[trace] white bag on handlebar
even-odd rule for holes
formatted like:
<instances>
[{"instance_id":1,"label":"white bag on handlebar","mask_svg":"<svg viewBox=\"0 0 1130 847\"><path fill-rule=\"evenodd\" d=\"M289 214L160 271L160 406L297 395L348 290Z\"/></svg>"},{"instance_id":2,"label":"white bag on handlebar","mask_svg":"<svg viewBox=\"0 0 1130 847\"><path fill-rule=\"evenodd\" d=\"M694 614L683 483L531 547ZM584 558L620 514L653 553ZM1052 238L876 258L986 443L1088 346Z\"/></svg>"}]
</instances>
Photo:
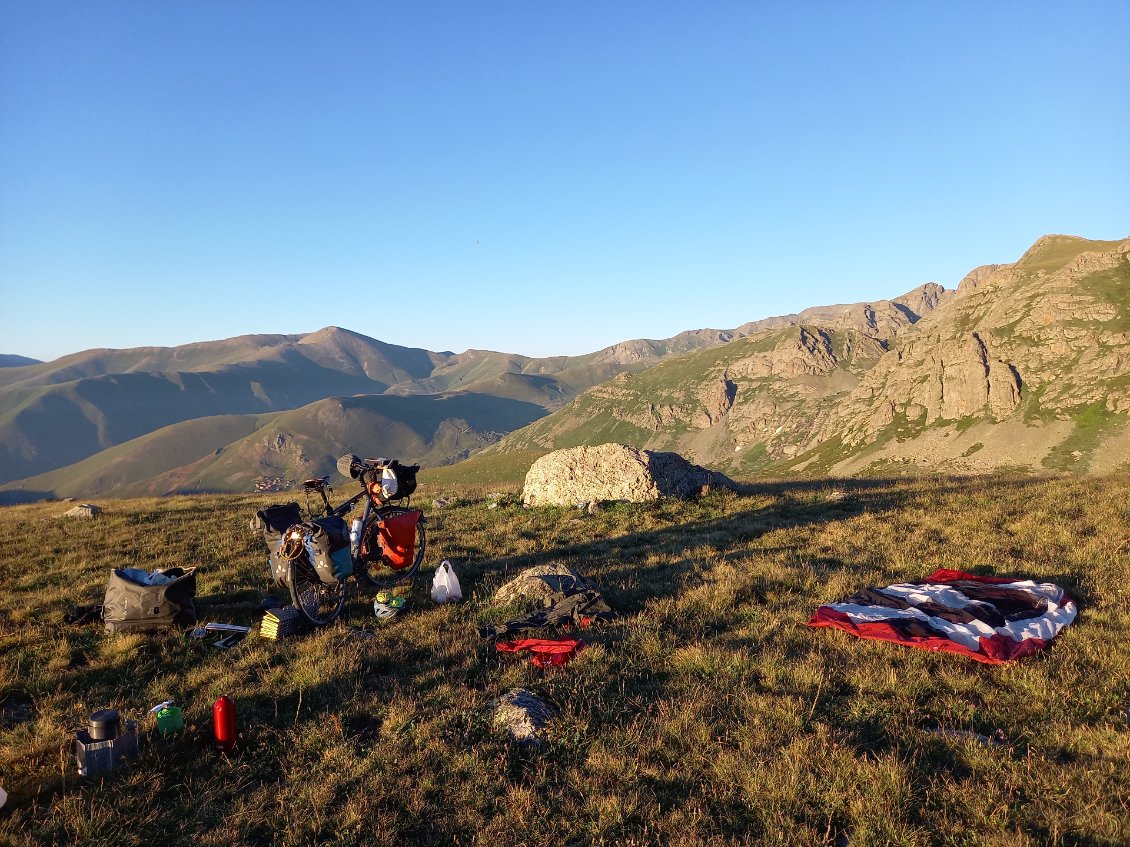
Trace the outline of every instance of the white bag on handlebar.
<instances>
[{"instance_id":1,"label":"white bag on handlebar","mask_svg":"<svg viewBox=\"0 0 1130 847\"><path fill-rule=\"evenodd\" d=\"M460 584L449 560L444 560L435 572L431 593L432 599L438 603L455 602L461 600L462 596Z\"/></svg>"},{"instance_id":2,"label":"white bag on handlebar","mask_svg":"<svg viewBox=\"0 0 1130 847\"><path fill-rule=\"evenodd\" d=\"M382 470L381 488L383 499L387 501L393 498L398 492L398 481L395 473L392 468L387 466Z\"/></svg>"}]
</instances>

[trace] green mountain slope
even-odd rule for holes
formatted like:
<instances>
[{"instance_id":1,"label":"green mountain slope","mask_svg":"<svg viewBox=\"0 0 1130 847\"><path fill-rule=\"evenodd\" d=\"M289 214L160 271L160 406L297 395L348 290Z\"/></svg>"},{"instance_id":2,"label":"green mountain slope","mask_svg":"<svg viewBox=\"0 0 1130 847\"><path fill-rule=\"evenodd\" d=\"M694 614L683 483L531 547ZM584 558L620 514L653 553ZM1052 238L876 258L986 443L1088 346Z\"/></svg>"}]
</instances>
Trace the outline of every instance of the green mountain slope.
<instances>
[{"instance_id":1,"label":"green mountain slope","mask_svg":"<svg viewBox=\"0 0 1130 847\"><path fill-rule=\"evenodd\" d=\"M159 495L192 491L251 491L261 482L293 481L334 473L336 458L346 452L394 457L431 466L462 458L545 414L541 406L521 401L463 392L443 395L404 396L374 395L324 399L292 411L274 414L212 417L175 424L106 450L73 465L6 485L0 491L0 499L15 500L46 496L88 496L109 491L119 496Z\"/></svg>"},{"instance_id":2,"label":"green mountain slope","mask_svg":"<svg viewBox=\"0 0 1130 847\"><path fill-rule=\"evenodd\" d=\"M163 476L157 486L170 490L252 490L256 482L264 479L295 480L335 473L336 458L349 451L368 456L396 457L406 462L437 466L464 457L544 414L544 410L535 404L467 393L455 393L444 395L404 396L365 396L327 399L269 419L253 433L228 445L219 453Z\"/></svg>"},{"instance_id":3,"label":"green mountain slope","mask_svg":"<svg viewBox=\"0 0 1130 847\"><path fill-rule=\"evenodd\" d=\"M123 496L138 496L167 493L156 480L163 475L217 453L229 444L255 432L264 420L270 420L274 415L233 415L206 417L177 423L103 450L77 463L0 487L0 502L33 499L45 496L66 497L82 497L113 491Z\"/></svg>"},{"instance_id":4,"label":"green mountain slope","mask_svg":"<svg viewBox=\"0 0 1130 847\"><path fill-rule=\"evenodd\" d=\"M851 329L833 329L810 326L783 326L712 348L670 359L638 375L624 375L584 393L561 410L507 437L494 452L545 450L615 441L649 449L675 450L696 461L743 471L755 470L774 460L796 454L795 445L808 439L819 410L835 402L857 386L862 375L885 353L883 342Z\"/></svg>"}]
</instances>

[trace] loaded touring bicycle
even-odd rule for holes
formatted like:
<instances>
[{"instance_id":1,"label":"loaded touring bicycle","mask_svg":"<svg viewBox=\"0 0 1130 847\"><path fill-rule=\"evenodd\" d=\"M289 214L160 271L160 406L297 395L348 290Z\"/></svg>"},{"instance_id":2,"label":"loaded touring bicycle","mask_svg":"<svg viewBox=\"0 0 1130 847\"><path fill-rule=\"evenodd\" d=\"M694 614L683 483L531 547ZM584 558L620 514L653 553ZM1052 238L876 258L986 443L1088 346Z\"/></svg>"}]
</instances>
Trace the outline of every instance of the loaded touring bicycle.
<instances>
[{"instance_id":1,"label":"loaded touring bicycle","mask_svg":"<svg viewBox=\"0 0 1130 847\"><path fill-rule=\"evenodd\" d=\"M325 625L336 619L344 607L350 575L366 590L387 589L411 580L418 571L426 550L425 519L421 510L410 508L410 496L415 490L418 465L404 466L394 459L362 459L349 453L337 461L338 472L359 482L362 490L340 505L333 506L328 496L333 490L326 477L303 481L309 520L304 521L298 502L273 505L257 512L250 526L261 531L268 547L271 571L276 587L286 587L298 612L313 625ZM360 505L364 505L359 517L347 522L348 516ZM311 495L322 500L311 505Z\"/></svg>"}]
</instances>

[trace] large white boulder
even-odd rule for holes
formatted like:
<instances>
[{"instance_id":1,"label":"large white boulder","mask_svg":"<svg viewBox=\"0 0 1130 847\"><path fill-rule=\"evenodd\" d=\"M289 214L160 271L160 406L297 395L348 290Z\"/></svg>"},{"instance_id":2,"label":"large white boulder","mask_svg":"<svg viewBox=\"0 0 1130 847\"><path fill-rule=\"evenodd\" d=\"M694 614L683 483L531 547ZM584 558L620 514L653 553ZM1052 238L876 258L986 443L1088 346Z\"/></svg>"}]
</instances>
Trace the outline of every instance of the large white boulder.
<instances>
[{"instance_id":1,"label":"large white boulder","mask_svg":"<svg viewBox=\"0 0 1130 847\"><path fill-rule=\"evenodd\" d=\"M582 502L623 500L634 502L652 501L664 497L686 499L698 496L706 489L717 487L736 489L734 483L724 475L693 464L676 453L641 450L626 445L610 443L592 447L584 446L556 451L538 459L527 474L522 495L523 503L531 506L554 505L575 505Z\"/></svg>"},{"instance_id":2,"label":"large white boulder","mask_svg":"<svg viewBox=\"0 0 1130 847\"><path fill-rule=\"evenodd\" d=\"M103 509L97 505L84 503L74 507L64 513L65 517L88 519L99 517L102 513Z\"/></svg>"}]
</instances>

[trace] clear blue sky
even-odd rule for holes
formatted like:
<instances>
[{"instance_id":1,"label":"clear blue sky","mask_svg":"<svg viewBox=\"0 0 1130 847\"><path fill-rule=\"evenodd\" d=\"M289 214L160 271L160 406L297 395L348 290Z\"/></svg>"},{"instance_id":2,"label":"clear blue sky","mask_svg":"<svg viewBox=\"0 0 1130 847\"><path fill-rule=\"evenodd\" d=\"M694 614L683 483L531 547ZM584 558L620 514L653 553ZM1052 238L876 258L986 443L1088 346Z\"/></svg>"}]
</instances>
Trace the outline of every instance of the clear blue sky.
<instances>
[{"instance_id":1,"label":"clear blue sky","mask_svg":"<svg viewBox=\"0 0 1130 847\"><path fill-rule=\"evenodd\" d=\"M815 305L892 297L931 279L952 288L974 265L1013 260L1042 233L1059 232L1108 239L1130 236L1130 3L954 2L436 2L36 2L0 4L0 351L47 359L85 348L178 344L250 333L300 333L336 324L397 344L458 351L471 347L544 355L588 352L626 338L667 336L699 326L722 328Z\"/></svg>"}]
</instances>

